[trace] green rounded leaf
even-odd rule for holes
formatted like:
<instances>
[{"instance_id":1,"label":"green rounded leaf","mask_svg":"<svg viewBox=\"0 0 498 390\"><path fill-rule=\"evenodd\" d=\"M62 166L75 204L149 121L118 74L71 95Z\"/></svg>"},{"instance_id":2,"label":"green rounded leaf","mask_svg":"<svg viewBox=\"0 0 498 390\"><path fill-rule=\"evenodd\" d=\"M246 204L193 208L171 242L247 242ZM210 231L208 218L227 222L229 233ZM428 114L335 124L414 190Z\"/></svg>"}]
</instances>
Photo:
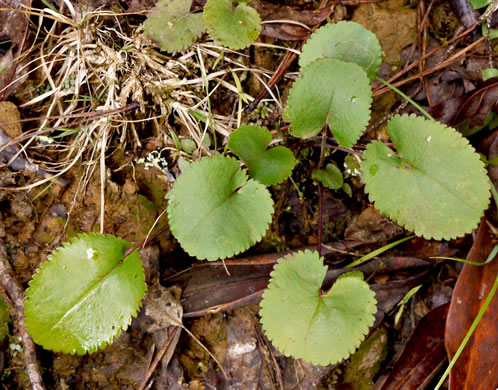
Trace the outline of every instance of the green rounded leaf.
<instances>
[{"instance_id":1,"label":"green rounded leaf","mask_svg":"<svg viewBox=\"0 0 498 390\"><path fill-rule=\"evenodd\" d=\"M257 11L249 5L241 3L235 6L231 0L208 0L204 8L203 14L206 27L210 35L216 42L236 50L246 48L256 40L260 33L261 29L261 19Z\"/></svg>"},{"instance_id":2,"label":"green rounded leaf","mask_svg":"<svg viewBox=\"0 0 498 390\"><path fill-rule=\"evenodd\" d=\"M267 189L261 184L253 180L248 180L246 173L240 169L239 162L233 158L218 156L197 160L179 177L170 193L168 208L168 213L171 231L187 253L200 259L215 260L235 255L247 249L261 239L265 233L271 220L273 209L273 202Z\"/></svg>"},{"instance_id":3,"label":"green rounded leaf","mask_svg":"<svg viewBox=\"0 0 498 390\"><path fill-rule=\"evenodd\" d=\"M157 42L160 46L161 50L171 52L182 50L194 43L205 31L202 13L191 14L190 11L192 0L159 0L154 9L149 15L144 25L145 34Z\"/></svg>"},{"instance_id":4,"label":"green rounded leaf","mask_svg":"<svg viewBox=\"0 0 498 390\"><path fill-rule=\"evenodd\" d=\"M339 278L328 292L324 293L320 290L327 270L317 252L305 251L282 258L274 268L268 288L263 294L260 313L262 325L266 335L272 342L274 346L287 356L291 356L322 365L334 364L348 357L362 341L373 323L376 310L375 294L357 272L346 274Z\"/></svg>"},{"instance_id":5,"label":"green rounded leaf","mask_svg":"<svg viewBox=\"0 0 498 390\"><path fill-rule=\"evenodd\" d=\"M137 312L146 290L145 278L142 262L137 250L123 259L124 252L131 247L130 243L115 236L94 234L82 234L54 251L47 261L43 263L34 275L26 292L25 311L27 329L34 341L45 348L58 352L83 354L87 352L94 352L112 341L114 337L118 337L121 331L126 329Z\"/></svg>"},{"instance_id":6,"label":"green rounded leaf","mask_svg":"<svg viewBox=\"0 0 498 390\"><path fill-rule=\"evenodd\" d=\"M267 149L272 139L271 133L264 127L245 125L233 132L229 137L228 146L233 153L246 163L251 177L268 186L281 182L289 177L295 164L295 159L292 151L283 146L278 146L268 150Z\"/></svg>"},{"instance_id":7,"label":"green rounded leaf","mask_svg":"<svg viewBox=\"0 0 498 390\"><path fill-rule=\"evenodd\" d=\"M370 116L370 107L372 100L372 95L369 80L365 72L359 65L329 58L323 58L315 61L302 69L289 94L288 103L285 114L285 119L290 122L292 135L302 138L309 138L315 136L328 124L339 145L346 148L352 147L357 141L367 126Z\"/></svg>"},{"instance_id":8,"label":"green rounded leaf","mask_svg":"<svg viewBox=\"0 0 498 390\"><path fill-rule=\"evenodd\" d=\"M325 169L320 169L314 170L312 174L312 178L319 181L326 187L333 190L337 190L343 187L344 180L342 173L339 168L335 165L331 163L327 164Z\"/></svg>"},{"instance_id":9,"label":"green rounded leaf","mask_svg":"<svg viewBox=\"0 0 498 390\"><path fill-rule=\"evenodd\" d=\"M489 203L490 189L484 165L475 151L458 132L439 123L411 115L397 115L388 122L387 131L398 152L397 154L384 144L378 141L372 142L364 153L364 162L362 168L362 179L366 185L366 191L379 210L402 226L418 235L430 239L452 239L471 232L477 225Z\"/></svg>"},{"instance_id":10,"label":"green rounded leaf","mask_svg":"<svg viewBox=\"0 0 498 390\"><path fill-rule=\"evenodd\" d=\"M366 72L370 80L374 79L380 69L382 50L376 35L357 23L348 21L344 21L336 24L328 24L320 28L315 32L304 46L301 54L299 58L300 66L303 67L320 58L335 58L347 62L355 63L361 66Z\"/></svg>"}]
</instances>

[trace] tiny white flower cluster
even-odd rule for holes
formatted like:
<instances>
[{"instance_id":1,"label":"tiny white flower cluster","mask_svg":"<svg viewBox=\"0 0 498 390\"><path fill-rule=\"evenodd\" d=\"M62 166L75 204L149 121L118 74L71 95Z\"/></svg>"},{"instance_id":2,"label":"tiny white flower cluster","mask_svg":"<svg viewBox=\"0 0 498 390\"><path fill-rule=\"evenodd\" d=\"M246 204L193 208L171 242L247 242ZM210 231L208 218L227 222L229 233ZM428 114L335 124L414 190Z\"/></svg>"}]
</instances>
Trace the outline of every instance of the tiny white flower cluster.
<instances>
[{"instance_id":1,"label":"tiny white flower cluster","mask_svg":"<svg viewBox=\"0 0 498 390\"><path fill-rule=\"evenodd\" d=\"M52 144L54 141L54 139L50 137L42 135L37 135L36 134L35 139L43 143Z\"/></svg>"},{"instance_id":2,"label":"tiny white flower cluster","mask_svg":"<svg viewBox=\"0 0 498 390\"><path fill-rule=\"evenodd\" d=\"M356 169L356 167L352 169L348 167L349 166L345 163L344 162L344 167L346 168L344 172L351 176L360 176L361 174L361 173L357 167Z\"/></svg>"},{"instance_id":3,"label":"tiny white flower cluster","mask_svg":"<svg viewBox=\"0 0 498 390\"><path fill-rule=\"evenodd\" d=\"M175 176L169 171L167 159L161 154L167 149L159 149L151 151L144 160L143 158L137 160L137 163L145 165L145 171L152 167L154 167L158 169L164 173L166 177L169 182L175 182L176 180Z\"/></svg>"},{"instance_id":4,"label":"tiny white flower cluster","mask_svg":"<svg viewBox=\"0 0 498 390\"><path fill-rule=\"evenodd\" d=\"M137 160L137 163L140 163L145 165L145 169L147 170L152 167L155 167L162 171L167 170L168 166L168 163L165 157L162 156L162 154L163 150L153 150L147 155L145 159L141 158L142 159Z\"/></svg>"}]
</instances>

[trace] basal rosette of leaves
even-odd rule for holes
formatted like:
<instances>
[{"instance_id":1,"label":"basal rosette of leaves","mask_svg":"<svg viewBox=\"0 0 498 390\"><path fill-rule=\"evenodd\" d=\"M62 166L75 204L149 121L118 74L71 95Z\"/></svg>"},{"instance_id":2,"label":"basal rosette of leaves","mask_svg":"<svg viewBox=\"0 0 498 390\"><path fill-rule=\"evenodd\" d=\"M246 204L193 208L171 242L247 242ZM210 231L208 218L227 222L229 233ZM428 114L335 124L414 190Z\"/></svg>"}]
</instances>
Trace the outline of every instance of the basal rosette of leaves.
<instances>
[{"instance_id":1,"label":"basal rosette of leaves","mask_svg":"<svg viewBox=\"0 0 498 390\"><path fill-rule=\"evenodd\" d=\"M376 305L375 293L371 290L360 272L350 272L339 277L329 291L323 293L321 289L327 270L317 252L303 251L280 259L271 274L271 279L260 305L261 322L266 335L277 349L286 355L322 365L334 364L348 357L364 339L375 319Z\"/></svg>"},{"instance_id":2,"label":"basal rosette of leaves","mask_svg":"<svg viewBox=\"0 0 498 390\"><path fill-rule=\"evenodd\" d=\"M241 169L238 161L229 157L215 156L201 159L191 164L177 180L173 188L169 194L168 213L171 231L185 251L199 259L206 259L211 261L232 256L246 250L261 239L264 235L269 225L273 211L273 202L269 193L265 186L254 180L248 178L246 172Z\"/></svg>"},{"instance_id":3,"label":"basal rosette of leaves","mask_svg":"<svg viewBox=\"0 0 498 390\"><path fill-rule=\"evenodd\" d=\"M261 19L257 11L252 7L242 2L235 3L230 0L208 0L204 8L203 16L206 27L210 35L214 41L236 50L245 48L252 44L260 34L261 28Z\"/></svg>"},{"instance_id":4,"label":"basal rosette of leaves","mask_svg":"<svg viewBox=\"0 0 498 390\"><path fill-rule=\"evenodd\" d=\"M140 302L146 291L145 277L142 262L137 251L124 258L125 251L133 245L117 237L97 234L81 234L54 251L47 261L43 263L34 275L26 292L25 310L26 324L29 333L35 342L48 349L58 352L83 354L89 352L94 352L112 342L113 338L118 337L121 331L127 328L140 307Z\"/></svg>"},{"instance_id":5,"label":"basal rosette of leaves","mask_svg":"<svg viewBox=\"0 0 498 390\"><path fill-rule=\"evenodd\" d=\"M191 14L190 9L192 4L192 0L159 0L155 7L149 15L144 25L145 34L157 42L160 46L161 50L172 52L182 50L194 43L205 31L204 21L201 13Z\"/></svg>"},{"instance_id":6,"label":"basal rosette of leaves","mask_svg":"<svg viewBox=\"0 0 498 390\"><path fill-rule=\"evenodd\" d=\"M477 225L489 203L490 193L489 182L485 168L478 155L465 138L453 129L436 122L412 115L397 115L387 123L387 132L397 150L397 153L381 142L375 141L368 145L363 157L362 179L366 185L365 190L380 211L407 229L427 239L452 239L470 233Z\"/></svg>"},{"instance_id":7,"label":"basal rosette of leaves","mask_svg":"<svg viewBox=\"0 0 498 390\"><path fill-rule=\"evenodd\" d=\"M370 116L370 107L372 100L372 94L369 80L364 70L359 65L331 58L322 58L313 62L302 69L290 92L286 109L284 113L284 119L290 123L290 130L293 135L300 138L310 138L320 133L327 123L340 146L350 148L356 143L367 126Z\"/></svg>"},{"instance_id":8,"label":"basal rosette of leaves","mask_svg":"<svg viewBox=\"0 0 498 390\"><path fill-rule=\"evenodd\" d=\"M300 66L305 67L317 59L322 58L335 58L346 62L355 63L361 66L367 74L370 80L374 79L380 68L382 50L376 35L371 32L358 23L347 21L343 21L335 24L328 24L318 29L305 44L299 59Z\"/></svg>"},{"instance_id":9,"label":"basal rosette of leaves","mask_svg":"<svg viewBox=\"0 0 498 390\"><path fill-rule=\"evenodd\" d=\"M248 125L244 125L232 133L229 138L228 146L232 152L245 162L249 171L251 177L268 186L281 182L288 178L292 172L296 162L292 151L286 147L282 146L277 146L267 150L273 137L269 131L264 127Z\"/></svg>"}]
</instances>

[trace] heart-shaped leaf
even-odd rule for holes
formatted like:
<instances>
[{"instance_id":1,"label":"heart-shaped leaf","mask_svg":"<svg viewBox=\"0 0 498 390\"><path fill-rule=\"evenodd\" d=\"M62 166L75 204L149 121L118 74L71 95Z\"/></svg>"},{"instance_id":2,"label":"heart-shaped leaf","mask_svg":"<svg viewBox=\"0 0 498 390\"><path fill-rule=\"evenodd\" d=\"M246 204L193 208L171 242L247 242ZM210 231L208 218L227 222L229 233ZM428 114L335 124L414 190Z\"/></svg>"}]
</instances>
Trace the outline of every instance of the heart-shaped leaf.
<instances>
[{"instance_id":1,"label":"heart-shaped leaf","mask_svg":"<svg viewBox=\"0 0 498 390\"><path fill-rule=\"evenodd\" d=\"M328 292L322 293L321 288L327 269L317 252L304 251L280 259L271 274L271 278L268 288L263 294L260 314L264 331L275 347L287 356L291 356L322 365L334 364L348 357L362 341L373 323L376 310L375 294L364 281L361 272L351 272L340 277Z\"/></svg>"},{"instance_id":2,"label":"heart-shaped leaf","mask_svg":"<svg viewBox=\"0 0 498 390\"><path fill-rule=\"evenodd\" d=\"M261 29L261 19L257 11L247 4L241 3L235 6L231 0L208 0L204 8L203 14L206 27L212 38L217 42L236 50L246 48L256 40L260 33Z\"/></svg>"},{"instance_id":3,"label":"heart-shaped leaf","mask_svg":"<svg viewBox=\"0 0 498 390\"><path fill-rule=\"evenodd\" d=\"M381 62L381 47L376 35L371 32L358 23L348 21L344 21L336 24L328 24L318 29L311 37L304 46L301 54L299 58L300 66L303 67L320 58L335 58L347 62L352 62L361 66L366 72L370 80L374 79L379 70Z\"/></svg>"},{"instance_id":4,"label":"heart-shaped leaf","mask_svg":"<svg viewBox=\"0 0 498 390\"><path fill-rule=\"evenodd\" d=\"M359 65L330 58L324 58L315 61L302 69L289 94L288 105L284 114L286 120L290 122L292 134L303 139L315 136L328 124L339 145L346 148L352 147L357 141L368 124L372 97L369 79L364 71Z\"/></svg>"},{"instance_id":5,"label":"heart-shaped leaf","mask_svg":"<svg viewBox=\"0 0 498 390\"><path fill-rule=\"evenodd\" d=\"M238 161L233 158L218 156L204 158L191 164L178 179L170 193L168 208L168 213L171 231L181 245L190 255L198 258L211 260L222 259L239 253L247 249L262 238L268 228L273 210L273 202L267 189L257 181L248 180L246 173L240 169Z\"/></svg>"},{"instance_id":6,"label":"heart-shaped leaf","mask_svg":"<svg viewBox=\"0 0 498 390\"><path fill-rule=\"evenodd\" d=\"M293 153L287 148L283 146L278 146L268 150L267 149L272 139L271 133L264 127L245 125L233 132L229 137L228 146L233 153L246 163L251 177L268 186L279 183L289 177L295 164L295 159Z\"/></svg>"},{"instance_id":7,"label":"heart-shaped leaf","mask_svg":"<svg viewBox=\"0 0 498 390\"><path fill-rule=\"evenodd\" d=\"M145 34L157 42L160 46L161 50L172 52L182 50L194 43L202 34L205 30L202 13L192 14L190 11L192 0L159 0L154 9L149 15L144 25Z\"/></svg>"},{"instance_id":8,"label":"heart-shaped leaf","mask_svg":"<svg viewBox=\"0 0 498 390\"><path fill-rule=\"evenodd\" d=\"M317 180L321 182L324 186L330 189L335 190L339 189L343 187L344 181L342 173L339 168L335 165L331 163L327 164L325 169L317 169L312 172L312 177Z\"/></svg>"},{"instance_id":9,"label":"heart-shaped leaf","mask_svg":"<svg viewBox=\"0 0 498 390\"><path fill-rule=\"evenodd\" d=\"M125 251L131 247L130 243L114 236L94 234L81 234L53 252L48 261L44 262L35 274L26 293L25 312L27 329L34 341L45 348L58 352L83 354L87 352L94 352L109 343L127 327L137 312L146 290L145 278L142 262L137 251L124 258Z\"/></svg>"},{"instance_id":10,"label":"heart-shaped leaf","mask_svg":"<svg viewBox=\"0 0 498 390\"><path fill-rule=\"evenodd\" d=\"M458 132L439 123L414 116L403 115L394 117L388 122L387 131L397 150L397 154L386 145L378 141L372 142L364 153L364 162L362 168L362 179L366 185L365 189L371 200L379 210L405 228L429 239L452 239L471 232L477 225L489 203L490 189L484 165L475 151Z\"/></svg>"}]
</instances>

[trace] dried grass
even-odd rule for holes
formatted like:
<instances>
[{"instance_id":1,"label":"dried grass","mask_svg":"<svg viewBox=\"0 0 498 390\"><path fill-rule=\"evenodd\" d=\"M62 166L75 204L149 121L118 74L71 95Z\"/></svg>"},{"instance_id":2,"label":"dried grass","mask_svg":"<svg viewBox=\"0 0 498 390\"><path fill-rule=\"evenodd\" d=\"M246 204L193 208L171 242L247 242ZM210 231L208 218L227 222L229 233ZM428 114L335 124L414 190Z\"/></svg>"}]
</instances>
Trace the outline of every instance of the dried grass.
<instances>
[{"instance_id":1,"label":"dried grass","mask_svg":"<svg viewBox=\"0 0 498 390\"><path fill-rule=\"evenodd\" d=\"M203 154L210 154L201 141L212 128L223 143L237 123L235 116L212 115L209 98L218 88L225 89L230 94L239 95L237 87L228 82L231 71L240 74L248 71L264 84L272 75L265 70L247 67L243 55L208 42L193 45L189 51L171 57L160 53L143 33L142 24L121 26L122 14L99 10L79 14L66 0L60 13L47 9L28 9L24 12L40 17L35 36L43 39L24 54L34 56L30 77L36 74L46 91L27 100L22 106L39 112L41 119L37 128L26 132L19 147L27 158L42 154L58 157L51 160L33 158L33 162L54 175L54 178L44 178L15 190L28 190L46 183L80 165L85 167L85 173L81 178L77 193L82 194L91 177L98 169L101 179L101 229L104 225L103 214L105 200L106 164L109 149L123 150L141 148L143 140L140 134L145 128L164 144L168 150L175 150L178 156L186 156L184 152L177 150L170 131L176 132L176 126L188 129L188 136L198 145L198 149L190 158L198 158ZM133 103L138 107L132 114L117 113ZM270 91L273 103L282 107L279 97ZM54 21L49 30L44 29L48 18ZM203 123L195 118L200 115L208 119ZM254 98L244 93L244 98L250 102ZM72 16L64 16L64 11Z\"/></svg>"}]
</instances>

